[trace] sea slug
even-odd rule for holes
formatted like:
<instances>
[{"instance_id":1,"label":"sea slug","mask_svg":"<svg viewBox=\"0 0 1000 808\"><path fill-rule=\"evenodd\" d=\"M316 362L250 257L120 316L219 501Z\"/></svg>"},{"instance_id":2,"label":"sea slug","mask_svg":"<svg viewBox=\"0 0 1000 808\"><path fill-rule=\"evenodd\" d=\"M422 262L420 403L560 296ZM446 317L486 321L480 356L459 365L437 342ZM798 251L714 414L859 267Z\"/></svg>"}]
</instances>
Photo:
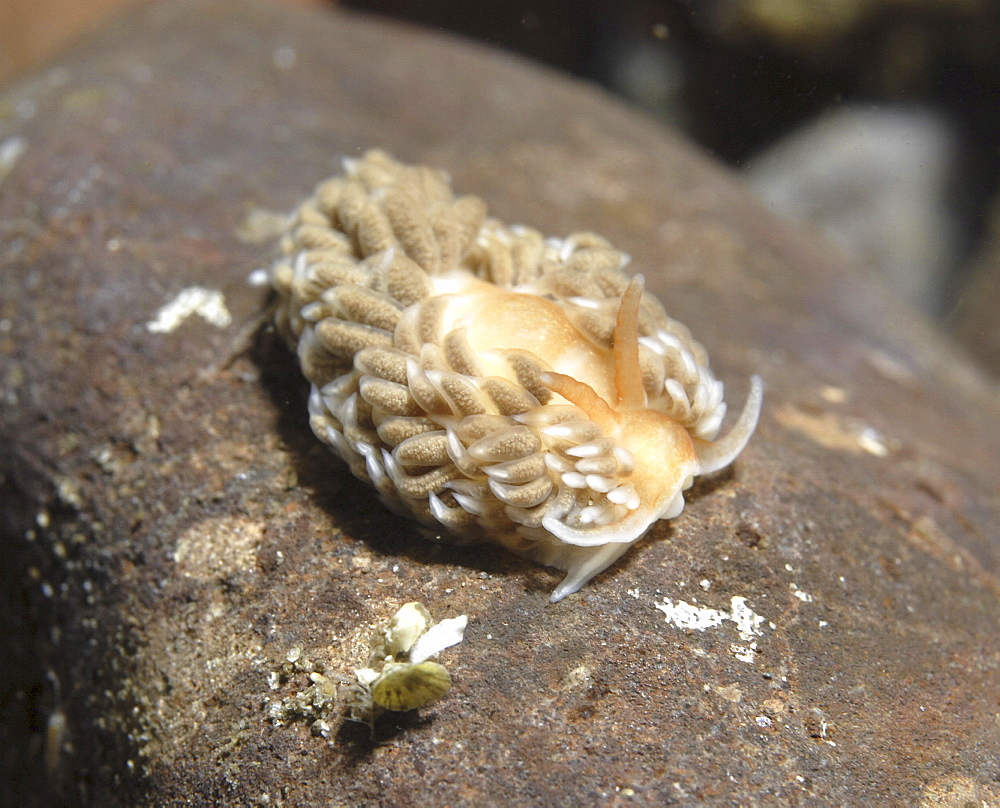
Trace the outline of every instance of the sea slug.
<instances>
[{"instance_id":1,"label":"sea slug","mask_svg":"<svg viewBox=\"0 0 1000 808\"><path fill-rule=\"evenodd\" d=\"M291 217L271 276L279 297L276 325L297 352L302 371L312 386L309 401L311 429L394 509L467 541L494 541L529 559L567 572L550 598L557 602L613 563L657 520L677 517L694 477L727 466L740 453L756 427L762 399L762 381L754 375L745 407L727 436L715 441L725 410L722 385L709 370L706 350L643 289L642 279L622 273L630 258L592 232L547 239L529 227L509 226L489 217L481 198L453 196L446 176L427 167L402 165L378 150L345 162L345 175L322 182Z\"/></svg>"}]
</instances>

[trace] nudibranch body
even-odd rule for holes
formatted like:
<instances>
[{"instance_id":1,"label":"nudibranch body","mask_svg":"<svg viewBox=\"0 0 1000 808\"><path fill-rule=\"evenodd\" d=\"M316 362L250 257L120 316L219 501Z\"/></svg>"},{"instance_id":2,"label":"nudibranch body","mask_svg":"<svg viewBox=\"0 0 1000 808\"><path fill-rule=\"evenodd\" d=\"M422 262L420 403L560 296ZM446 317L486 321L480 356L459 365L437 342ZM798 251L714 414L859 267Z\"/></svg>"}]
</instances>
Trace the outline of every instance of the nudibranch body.
<instances>
[{"instance_id":1,"label":"nudibranch body","mask_svg":"<svg viewBox=\"0 0 1000 808\"><path fill-rule=\"evenodd\" d=\"M297 351L303 372L312 385L309 405L312 430L335 450L356 476L374 486L387 506L464 539L494 541L523 556L568 573L551 597L554 602L573 592L620 557L656 520L677 517L694 477L725 467L741 452L756 426L762 398L762 382L755 375L745 408L726 437L715 441L725 410L722 385L710 372L705 350L642 289L642 280L622 273L629 258L594 233L577 233L565 239L546 239L532 228L507 226L487 216L484 202L473 196L454 198L445 175L424 167L402 165L375 150L359 160L345 160L346 175L323 182L292 216L272 278L280 297L277 325Z\"/></svg>"}]
</instances>

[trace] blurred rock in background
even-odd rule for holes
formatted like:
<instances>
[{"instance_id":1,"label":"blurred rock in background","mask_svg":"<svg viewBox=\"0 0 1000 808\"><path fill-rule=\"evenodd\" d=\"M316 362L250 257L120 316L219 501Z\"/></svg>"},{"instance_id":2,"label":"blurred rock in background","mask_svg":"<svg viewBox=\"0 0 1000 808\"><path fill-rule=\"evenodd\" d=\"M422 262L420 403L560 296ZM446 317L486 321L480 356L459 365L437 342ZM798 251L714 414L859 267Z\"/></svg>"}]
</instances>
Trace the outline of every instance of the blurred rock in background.
<instances>
[{"instance_id":1,"label":"blurred rock in background","mask_svg":"<svg viewBox=\"0 0 1000 808\"><path fill-rule=\"evenodd\" d=\"M996 89L1000 84L1000 3L989 0L729 0L613 2L609 0L536 0L520 4L471 4L463 0L341 0L340 5L475 38L600 83L660 119L681 128L722 159L736 166L752 163L752 184L789 202L798 214L896 285L901 296L956 328L975 348L990 336L961 326L964 308L950 315L987 230L987 211L996 194L1000 169L1000 103ZM5 0L0 7L0 83L29 68L111 10L134 0ZM334 0L274 0L317 5L338 5ZM839 176L834 187L824 187L821 180L832 172Z\"/></svg>"},{"instance_id":2,"label":"blurred rock in background","mask_svg":"<svg viewBox=\"0 0 1000 808\"><path fill-rule=\"evenodd\" d=\"M111 11L127 6L136 0L1 0L0 5L0 85L38 65L66 43L92 28Z\"/></svg>"},{"instance_id":3,"label":"blurred rock in background","mask_svg":"<svg viewBox=\"0 0 1000 808\"><path fill-rule=\"evenodd\" d=\"M993 205L989 220L989 229L970 271L947 322L955 336L981 364L995 375L1000 378L1000 328L996 325L1000 311L1000 200Z\"/></svg>"},{"instance_id":4,"label":"blurred rock in background","mask_svg":"<svg viewBox=\"0 0 1000 808\"><path fill-rule=\"evenodd\" d=\"M957 226L948 200L957 157L957 139L946 121L928 109L887 106L874 107L846 106L836 108L785 137L748 163L745 172L752 187L782 215L820 230L825 237L893 284L901 296L925 311L936 313L945 298L948 277L956 268Z\"/></svg>"},{"instance_id":5,"label":"blurred rock in background","mask_svg":"<svg viewBox=\"0 0 1000 808\"><path fill-rule=\"evenodd\" d=\"M100 26L107 17L136 3L139 0L0 0L0 86L37 66L66 45ZM336 5L332 0L273 0L279 2L306 5Z\"/></svg>"},{"instance_id":6,"label":"blurred rock in background","mask_svg":"<svg viewBox=\"0 0 1000 808\"><path fill-rule=\"evenodd\" d=\"M1000 102L996 89L1000 84L1000 4L986 0L835 0L720 0L616 3L609 0L552 0L521 5L485 4L473 8L459 0L413 3L406 0L344 0L343 5L478 38L594 80L667 123L680 127L723 160L738 167L752 162L756 182L767 166L788 195L798 181L797 203L808 208L808 219L842 247L895 284L901 297L958 328L964 309L948 316L962 292L969 265L986 231L986 212L996 195L1000 168ZM823 147L836 141L841 164L853 167L829 190L816 185L835 155L808 155L809 137ZM972 348L989 338L977 326ZM877 177L868 171L878 161Z\"/></svg>"}]
</instances>

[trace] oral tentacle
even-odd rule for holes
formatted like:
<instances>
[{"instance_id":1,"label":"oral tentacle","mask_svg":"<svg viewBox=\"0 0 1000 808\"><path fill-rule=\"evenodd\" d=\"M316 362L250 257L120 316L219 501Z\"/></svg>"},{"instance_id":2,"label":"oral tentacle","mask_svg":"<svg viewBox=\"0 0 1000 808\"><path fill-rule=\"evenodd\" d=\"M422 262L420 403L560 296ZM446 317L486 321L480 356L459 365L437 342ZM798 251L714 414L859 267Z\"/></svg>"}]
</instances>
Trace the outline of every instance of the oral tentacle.
<instances>
[{"instance_id":1,"label":"oral tentacle","mask_svg":"<svg viewBox=\"0 0 1000 808\"><path fill-rule=\"evenodd\" d=\"M612 429L617 420L616 413L606 401L602 398L587 384L564 374L552 372L548 372L541 375L540 380L547 387L584 411L588 417L602 426L606 431Z\"/></svg>"},{"instance_id":2,"label":"oral tentacle","mask_svg":"<svg viewBox=\"0 0 1000 808\"><path fill-rule=\"evenodd\" d=\"M707 474L728 466L742 452L753 433L758 422L763 398L763 382L760 376L755 374L751 379L751 387L747 400L739 417L725 437L712 442L694 439L695 451L699 464L699 474Z\"/></svg>"}]
</instances>

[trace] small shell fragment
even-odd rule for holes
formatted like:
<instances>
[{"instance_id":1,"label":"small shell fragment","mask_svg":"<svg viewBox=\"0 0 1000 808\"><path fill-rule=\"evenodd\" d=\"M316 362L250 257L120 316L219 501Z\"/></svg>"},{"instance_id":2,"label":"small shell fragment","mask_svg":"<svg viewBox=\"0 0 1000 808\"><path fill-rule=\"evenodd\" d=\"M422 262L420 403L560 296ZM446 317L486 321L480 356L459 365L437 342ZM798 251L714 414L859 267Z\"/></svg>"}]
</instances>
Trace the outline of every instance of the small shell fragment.
<instances>
[{"instance_id":1,"label":"small shell fragment","mask_svg":"<svg viewBox=\"0 0 1000 808\"><path fill-rule=\"evenodd\" d=\"M384 643L382 649L385 655L392 656L403 653L408 654L419 638L426 633L432 622L429 612L423 605L417 602L410 602L401 607L391 619L384 632Z\"/></svg>"},{"instance_id":2,"label":"small shell fragment","mask_svg":"<svg viewBox=\"0 0 1000 808\"><path fill-rule=\"evenodd\" d=\"M445 667L436 662L426 661L419 664L403 663L389 663L378 678L371 685L372 698L375 704L385 709L393 711L407 711L426 706L442 698L451 687L451 678Z\"/></svg>"},{"instance_id":3,"label":"small shell fragment","mask_svg":"<svg viewBox=\"0 0 1000 808\"><path fill-rule=\"evenodd\" d=\"M391 509L445 528L460 539L496 542L523 556L567 572L550 599L561 600L613 563L659 519L677 516L694 477L723 468L739 455L755 429L762 401L762 381L754 375L745 407L725 438L715 439L726 412L722 384L712 375L704 348L643 289L642 279L624 274L629 257L592 232L547 239L529 227L509 226L488 216L484 202L476 197L454 197L445 175L428 168L400 164L381 151L370 151L360 159L344 160L345 175L322 182L290 219L271 278L279 297L276 325L295 350L311 387L309 424L360 479L371 484Z\"/></svg>"},{"instance_id":4,"label":"small shell fragment","mask_svg":"<svg viewBox=\"0 0 1000 808\"><path fill-rule=\"evenodd\" d=\"M418 602L411 602L403 605L385 625L372 637L369 657L366 667L355 670L353 683L346 689L347 718L368 724L374 732L375 720L382 711L407 711L426 706L442 698L450 690L451 678L445 667L432 658L463 640L468 617L464 615L435 622L424 605Z\"/></svg>"},{"instance_id":5,"label":"small shell fragment","mask_svg":"<svg viewBox=\"0 0 1000 808\"><path fill-rule=\"evenodd\" d=\"M409 658L412 663L419 664L436 655L442 651L459 643L463 640L468 620L466 614L455 618L445 619L427 629L425 633L416 640L409 652Z\"/></svg>"}]
</instances>

